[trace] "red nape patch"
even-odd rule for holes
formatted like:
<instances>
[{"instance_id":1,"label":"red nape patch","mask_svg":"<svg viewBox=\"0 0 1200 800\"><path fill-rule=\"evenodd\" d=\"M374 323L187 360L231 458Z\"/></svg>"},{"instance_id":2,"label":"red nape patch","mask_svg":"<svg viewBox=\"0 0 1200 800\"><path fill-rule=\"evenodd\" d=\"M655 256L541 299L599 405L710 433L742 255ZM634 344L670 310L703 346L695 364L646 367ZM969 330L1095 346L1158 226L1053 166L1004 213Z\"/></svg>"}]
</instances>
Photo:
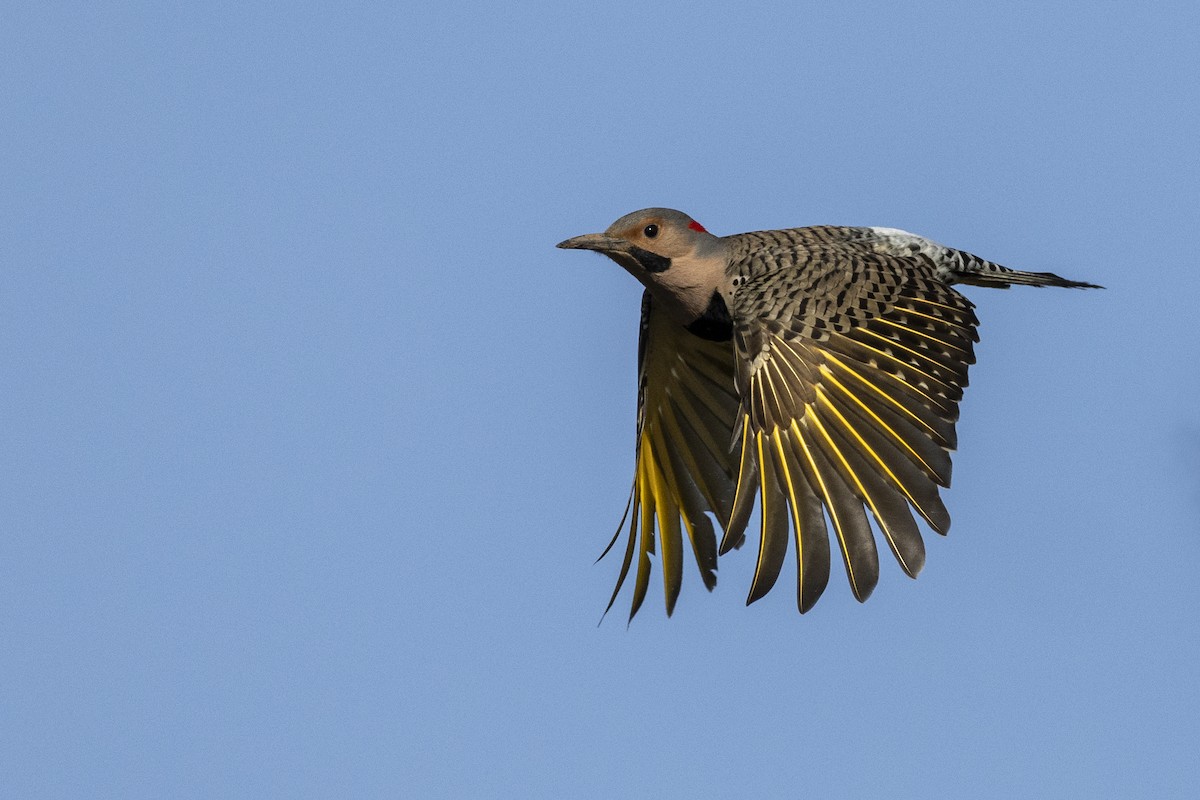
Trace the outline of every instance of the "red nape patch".
<instances>
[{"instance_id":1,"label":"red nape patch","mask_svg":"<svg viewBox=\"0 0 1200 800\"><path fill-rule=\"evenodd\" d=\"M699 232L707 232L705 228L698 222L694 220L690 222L688 227L693 230Z\"/></svg>"}]
</instances>

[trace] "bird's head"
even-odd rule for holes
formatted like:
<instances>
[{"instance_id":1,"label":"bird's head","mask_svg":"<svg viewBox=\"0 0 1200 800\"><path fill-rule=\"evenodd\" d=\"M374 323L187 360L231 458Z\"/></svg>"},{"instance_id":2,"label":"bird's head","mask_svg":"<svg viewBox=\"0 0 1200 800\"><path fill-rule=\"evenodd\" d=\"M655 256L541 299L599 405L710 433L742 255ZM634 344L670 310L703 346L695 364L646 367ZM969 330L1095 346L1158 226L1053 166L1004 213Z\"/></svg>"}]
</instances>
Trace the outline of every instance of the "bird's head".
<instances>
[{"instance_id":1,"label":"bird's head","mask_svg":"<svg viewBox=\"0 0 1200 800\"><path fill-rule=\"evenodd\" d=\"M676 210L661 208L650 208L627 214L616 221L602 234L586 234L560 242L557 247L567 249L585 249L599 252L608 256L644 282L648 277L667 272L676 260L702 257L709 254L719 240L689 216Z\"/></svg>"},{"instance_id":2,"label":"bird's head","mask_svg":"<svg viewBox=\"0 0 1200 800\"><path fill-rule=\"evenodd\" d=\"M592 250L604 254L623 267L648 288L678 321L686 325L703 315L714 293L724 282L727 258L725 241L707 232L703 226L684 213L672 209L650 208L627 214L616 221L602 234L589 234L572 238L559 243L558 248Z\"/></svg>"}]
</instances>

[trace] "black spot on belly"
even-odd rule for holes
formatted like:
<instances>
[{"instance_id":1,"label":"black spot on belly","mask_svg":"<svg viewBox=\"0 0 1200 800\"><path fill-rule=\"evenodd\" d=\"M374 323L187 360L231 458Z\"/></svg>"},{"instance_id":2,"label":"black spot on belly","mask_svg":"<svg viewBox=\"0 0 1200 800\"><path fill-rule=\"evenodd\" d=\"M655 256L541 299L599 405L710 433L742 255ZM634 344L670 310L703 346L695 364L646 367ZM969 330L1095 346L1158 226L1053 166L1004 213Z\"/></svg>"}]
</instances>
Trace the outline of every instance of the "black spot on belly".
<instances>
[{"instance_id":1,"label":"black spot on belly","mask_svg":"<svg viewBox=\"0 0 1200 800\"><path fill-rule=\"evenodd\" d=\"M630 254L642 268L651 273L659 273L667 270L671 265L671 259L656 254L632 245L629 249Z\"/></svg>"},{"instance_id":2,"label":"black spot on belly","mask_svg":"<svg viewBox=\"0 0 1200 800\"><path fill-rule=\"evenodd\" d=\"M731 339L733 330L732 321L727 307L720 293L715 290L703 314L686 327L688 331L702 338L713 341L727 341Z\"/></svg>"}]
</instances>

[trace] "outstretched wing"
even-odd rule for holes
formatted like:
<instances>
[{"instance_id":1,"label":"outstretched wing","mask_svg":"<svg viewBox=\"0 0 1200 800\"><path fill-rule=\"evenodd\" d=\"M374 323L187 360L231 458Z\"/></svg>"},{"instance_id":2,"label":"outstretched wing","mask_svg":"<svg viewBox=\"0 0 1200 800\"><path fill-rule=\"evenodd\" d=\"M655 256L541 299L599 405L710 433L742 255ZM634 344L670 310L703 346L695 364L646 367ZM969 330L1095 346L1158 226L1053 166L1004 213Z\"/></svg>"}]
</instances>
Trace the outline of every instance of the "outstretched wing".
<instances>
[{"instance_id":1,"label":"outstretched wing","mask_svg":"<svg viewBox=\"0 0 1200 800\"><path fill-rule=\"evenodd\" d=\"M636 550L638 559L630 619L642 605L649 584L657 521L667 613L671 615L681 586L683 568L682 537L686 530L704 584L710 591L716 583L717 543L709 512L723 522L731 516L735 486L734 455L729 442L738 417L740 403L735 384L734 349L732 342L715 342L696 337L655 307L648 290L643 296L639 351L639 377L636 470L627 511L603 556L617 541L628 519L628 540L619 577L606 611L611 608L631 568ZM729 530L725 540L739 544L743 534Z\"/></svg>"},{"instance_id":2,"label":"outstretched wing","mask_svg":"<svg viewBox=\"0 0 1200 800\"><path fill-rule=\"evenodd\" d=\"M774 269L747 263L733 307L741 399L739 477L729 530L745 526L757 495L761 501L761 534L757 566L747 603L762 597L774 585L786 558L790 526L797 547L798 605L802 614L814 605L827 584L830 568L830 541L826 521L832 526L854 594L861 602L869 596L878 581L878 557L868 511L905 572L914 577L924 565L924 545L911 507L939 534L948 531L950 520L937 489L949 485L959 403L977 338L973 304L935 277L933 265L926 260L840 243L835 246L809 244L802 261ZM824 234L823 229L808 229L810 236ZM735 543L725 541L721 553Z\"/></svg>"}]
</instances>

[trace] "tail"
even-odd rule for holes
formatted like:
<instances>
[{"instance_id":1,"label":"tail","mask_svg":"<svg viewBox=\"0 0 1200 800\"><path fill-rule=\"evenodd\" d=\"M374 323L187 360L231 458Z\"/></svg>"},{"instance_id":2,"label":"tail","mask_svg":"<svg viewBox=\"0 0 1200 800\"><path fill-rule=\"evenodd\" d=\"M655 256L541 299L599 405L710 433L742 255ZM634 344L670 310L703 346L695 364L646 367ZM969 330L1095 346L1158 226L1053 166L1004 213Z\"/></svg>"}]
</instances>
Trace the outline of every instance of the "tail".
<instances>
[{"instance_id":1,"label":"tail","mask_svg":"<svg viewBox=\"0 0 1200 800\"><path fill-rule=\"evenodd\" d=\"M996 271L965 273L955 273L956 283L961 283L996 288L1008 288L1013 285L1022 285L1040 287L1049 286L1067 288L1105 288L1101 285L1067 279L1053 273L1045 272L1025 272L997 266Z\"/></svg>"},{"instance_id":2,"label":"tail","mask_svg":"<svg viewBox=\"0 0 1200 800\"><path fill-rule=\"evenodd\" d=\"M858 232L870 241L877 250L899 257L923 256L932 262L940 279L950 284L967 284L995 288L1008 288L1013 285L1044 286L1071 288L1105 288L1096 284L1066 279L1054 273L1042 272L1027 272L1010 269L967 252L954 249L904 231L888 228L850 229Z\"/></svg>"},{"instance_id":3,"label":"tail","mask_svg":"<svg viewBox=\"0 0 1200 800\"><path fill-rule=\"evenodd\" d=\"M1015 270L984 260L958 250L958 263L953 264L950 268L952 282L994 288L1008 288L1013 285L1021 285L1039 287L1046 286L1068 288L1105 288L1096 284L1071 280L1050 272L1030 272Z\"/></svg>"}]
</instances>

